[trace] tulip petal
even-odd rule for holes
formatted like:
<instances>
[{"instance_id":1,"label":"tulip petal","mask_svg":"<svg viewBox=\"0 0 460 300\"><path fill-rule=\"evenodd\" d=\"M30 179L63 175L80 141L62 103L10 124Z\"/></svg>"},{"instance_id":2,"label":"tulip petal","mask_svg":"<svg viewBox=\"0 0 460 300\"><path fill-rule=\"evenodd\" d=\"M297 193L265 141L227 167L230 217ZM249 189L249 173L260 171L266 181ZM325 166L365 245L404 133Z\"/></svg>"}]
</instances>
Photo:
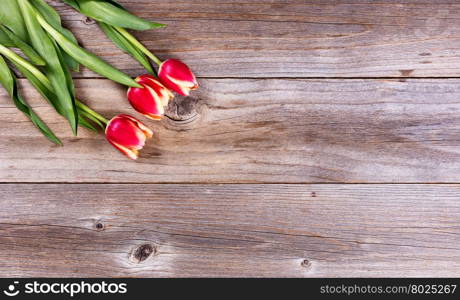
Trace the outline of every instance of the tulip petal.
<instances>
[{"instance_id":1,"label":"tulip petal","mask_svg":"<svg viewBox=\"0 0 460 300\"><path fill-rule=\"evenodd\" d=\"M141 82L147 84L148 86L152 88L159 94L161 99L160 99L164 107L168 106L170 100L174 98L174 96L171 91L164 86L158 79L152 76L148 76Z\"/></svg>"},{"instance_id":2,"label":"tulip petal","mask_svg":"<svg viewBox=\"0 0 460 300\"><path fill-rule=\"evenodd\" d=\"M128 99L131 104L135 110L142 114L149 117L154 116L154 119L161 119L164 114L164 108L162 102L160 98L154 90L150 87L146 85L141 83L145 87L142 89L133 88L128 91Z\"/></svg>"},{"instance_id":3,"label":"tulip petal","mask_svg":"<svg viewBox=\"0 0 460 300\"><path fill-rule=\"evenodd\" d=\"M137 127L142 130L147 138L149 138L153 137L153 131L149 128L146 126L141 122L135 118L131 116L123 114L120 116L128 119L135 123L136 123Z\"/></svg>"},{"instance_id":4,"label":"tulip petal","mask_svg":"<svg viewBox=\"0 0 460 300\"><path fill-rule=\"evenodd\" d=\"M197 83L193 82L179 80L171 77L172 76L167 76L168 79L174 84L182 91L183 95L187 96L189 95L191 90L195 90L199 87Z\"/></svg>"},{"instance_id":5,"label":"tulip petal","mask_svg":"<svg viewBox=\"0 0 460 300\"><path fill-rule=\"evenodd\" d=\"M111 144L118 150L130 158L134 160L137 160L139 156L139 151L135 149L131 149L126 147L124 147L116 143L109 141L110 145Z\"/></svg>"},{"instance_id":6,"label":"tulip petal","mask_svg":"<svg viewBox=\"0 0 460 300\"><path fill-rule=\"evenodd\" d=\"M106 138L114 147L127 156L132 159L137 159L140 151L145 145L146 139L153 137L153 132L142 123L133 117L126 115L118 115L109 122L106 129Z\"/></svg>"},{"instance_id":7,"label":"tulip petal","mask_svg":"<svg viewBox=\"0 0 460 300\"><path fill-rule=\"evenodd\" d=\"M127 93L128 99L135 110L149 118L156 120L161 120L165 112L164 106L165 108L174 96L158 79L153 76L147 74L139 76L135 79L137 83L141 84L143 87L142 89L136 88L130 88Z\"/></svg>"},{"instance_id":8,"label":"tulip petal","mask_svg":"<svg viewBox=\"0 0 460 300\"><path fill-rule=\"evenodd\" d=\"M178 60L174 59L169 59L161 64L159 71L159 77L162 82L165 86L181 95L185 96L189 95L191 90L194 90L198 88L198 84L195 76L191 70L182 62Z\"/></svg>"}]
</instances>

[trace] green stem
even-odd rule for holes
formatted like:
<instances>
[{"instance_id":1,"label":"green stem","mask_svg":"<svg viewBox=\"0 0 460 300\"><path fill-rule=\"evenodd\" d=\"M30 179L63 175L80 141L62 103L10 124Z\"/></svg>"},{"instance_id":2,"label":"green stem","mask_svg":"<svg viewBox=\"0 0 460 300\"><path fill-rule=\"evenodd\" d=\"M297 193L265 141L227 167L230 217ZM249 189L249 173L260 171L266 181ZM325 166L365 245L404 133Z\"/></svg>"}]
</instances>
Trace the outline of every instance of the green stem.
<instances>
[{"instance_id":1,"label":"green stem","mask_svg":"<svg viewBox=\"0 0 460 300\"><path fill-rule=\"evenodd\" d=\"M159 66L162 64L162 61L158 58L152 53L141 43L132 35L126 30L122 27L112 26L130 42L142 52L146 55Z\"/></svg>"},{"instance_id":2,"label":"green stem","mask_svg":"<svg viewBox=\"0 0 460 300\"><path fill-rule=\"evenodd\" d=\"M105 118L101 115L90 108L84 104L77 100L76 99L76 104L79 109L88 113L93 116L100 121L107 125L109 121L109 120Z\"/></svg>"},{"instance_id":3,"label":"green stem","mask_svg":"<svg viewBox=\"0 0 460 300\"><path fill-rule=\"evenodd\" d=\"M0 44L0 54L2 54L8 58L8 59L17 64L23 67L29 71L48 88L51 90L53 90L52 86L48 79L43 73L30 63L26 60L8 48Z\"/></svg>"}]
</instances>

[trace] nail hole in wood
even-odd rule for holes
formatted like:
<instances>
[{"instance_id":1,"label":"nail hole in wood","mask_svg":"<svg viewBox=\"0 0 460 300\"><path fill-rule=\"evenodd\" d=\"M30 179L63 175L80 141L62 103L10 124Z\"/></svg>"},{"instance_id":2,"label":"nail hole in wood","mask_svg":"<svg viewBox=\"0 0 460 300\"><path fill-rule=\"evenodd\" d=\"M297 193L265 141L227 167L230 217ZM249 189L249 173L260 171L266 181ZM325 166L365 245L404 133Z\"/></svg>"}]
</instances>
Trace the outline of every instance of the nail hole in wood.
<instances>
[{"instance_id":1,"label":"nail hole in wood","mask_svg":"<svg viewBox=\"0 0 460 300\"><path fill-rule=\"evenodd\" d=\"M302 267L308 270L311 269L312 265L311 261L307 260L309 259L304 259L301 263L301 267Z\"/></svg>"},{"instance_id":2,"label":"nail hole in wood","mask_svg":"<svg viewBox=\"0 0 460 300\"><path fill-rule=\"evenodd\" d=\"M85 17L87 18L84 18L83 23L86 25L91 25L95 24L95 21L89 17Z\"/></svg>"},{"instance_id":3,"label":"nail hole in wood","mask_svg":"<svg viewBox=\"0 0 460 300\"><path fill-rule=\"evenodd\" d=\"M100 223L102 222L97 222L95 225L95 229L98 231L103 231L105 228L104 224Z\"/></svg>"}]
</instances>

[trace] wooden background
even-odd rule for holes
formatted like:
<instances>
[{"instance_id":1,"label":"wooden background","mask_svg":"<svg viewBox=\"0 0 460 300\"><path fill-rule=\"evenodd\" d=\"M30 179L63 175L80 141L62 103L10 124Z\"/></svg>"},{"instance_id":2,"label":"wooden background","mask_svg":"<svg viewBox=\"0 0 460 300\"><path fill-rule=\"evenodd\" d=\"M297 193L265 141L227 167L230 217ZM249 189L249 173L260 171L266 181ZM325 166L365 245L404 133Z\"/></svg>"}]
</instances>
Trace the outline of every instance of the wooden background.
<instances>
[{"instance_id":1,"label":"wooden background","mask_svg":"<svg viewBox=\"0 0 460 300\"><path fill-rule=\"evenodd\" d=\"M459 276L460 270L460 4L457 0L431 1L310 0L216 1L122 0L122 4L139 16L168 24L168 28L135 34L161 58L181 58L195 70L202 87L189 98L176 97L162 122L147 122L155 131L155 139L149 143L138 162L131 162L106 143L103 136L83 130L78 138L72 136L65 121L56 114L23 79L20 83L28 100L64 141L65 147L52 146L15 108L2 89L0 93L0 276L111 276L120 277L251 276L302 277ZM144 70L110 43L94 23L58 1L50 1L64 17L65 25L74 31L83 45L134 77ZM85 69L75 76L80 98L108 117L121 112L135 114L125 99L125 89Z\"/></svg>"}]
</instances>

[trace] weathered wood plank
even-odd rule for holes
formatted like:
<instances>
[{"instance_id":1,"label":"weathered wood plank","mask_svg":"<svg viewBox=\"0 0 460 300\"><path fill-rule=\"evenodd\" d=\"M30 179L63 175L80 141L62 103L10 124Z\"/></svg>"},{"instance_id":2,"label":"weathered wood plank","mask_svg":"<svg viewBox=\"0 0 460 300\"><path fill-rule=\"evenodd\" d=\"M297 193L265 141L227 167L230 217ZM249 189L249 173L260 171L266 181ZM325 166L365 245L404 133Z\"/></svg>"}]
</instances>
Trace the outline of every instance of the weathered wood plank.
<instances>
[{"instance_id":1,"label":"weathered wood plank","mask_svg":"<svg viewBox=\"0 0 460 300\"><path fill-rule=\"evenodd\" d=\"M460 52L460 4L457 0L441 1L360 0L340 1L333 0L317 1L292 0L278 1L253 1L249 0L215 1L194 0L174 1L165 0L135 1L119 1L137 15L168 24L168 28L135 34L149 47L162 58L174 57L182 59L189 63L200 77L388 77L401 77L460 76L459 56ZM123 70L134 76L143 72L141 68L109 42L95 24L88 23L85 18L58 1L51 1L64 16L65 24L74 31L85 46ZM78 76L95 76L86 71Z\"/></svg>"},{"instance_id":2,"label":"weathered wood plank","mask_svg":"<svg viewBox=\"0 0 460 300\"><path fill-rule=\"evenodd\" d=\"M107 143L102 135L81 130L80 138L72 137L67 124L23 81L26 97L63 140L66 146L58 147L50 144L11 103L0 90L0 174L0 182L131 182L162 183L175 182L252 183L391 182L460 182L460 101L460 80L417 80L413 81L383 80L274 80L209 79L201 80L202 88L189 99L177 98L169 108L169 117L160 122L146 122L156 133L137 162L131 161L120 154ZM76 80L81 100L91 99L89 104L109 118L119 112L136 114L125 99L125 90L107 80Z\"/></svg>"},{"instance_id":3,"label":"weathered wood plank","mask_svg":"<svg viewBox=\"0 0 460 300\"><path fill-rule=\"evenodd\" d=\"M155 277L178 276L289 276L293 277L312 276L316 277L329 276L355 277L360 276L457 276L460 271L460 229L458 225L460 214L460 185L154 185L92 185L0 184L0 276L115 276Z\"/></svg>"}]
</instances>

